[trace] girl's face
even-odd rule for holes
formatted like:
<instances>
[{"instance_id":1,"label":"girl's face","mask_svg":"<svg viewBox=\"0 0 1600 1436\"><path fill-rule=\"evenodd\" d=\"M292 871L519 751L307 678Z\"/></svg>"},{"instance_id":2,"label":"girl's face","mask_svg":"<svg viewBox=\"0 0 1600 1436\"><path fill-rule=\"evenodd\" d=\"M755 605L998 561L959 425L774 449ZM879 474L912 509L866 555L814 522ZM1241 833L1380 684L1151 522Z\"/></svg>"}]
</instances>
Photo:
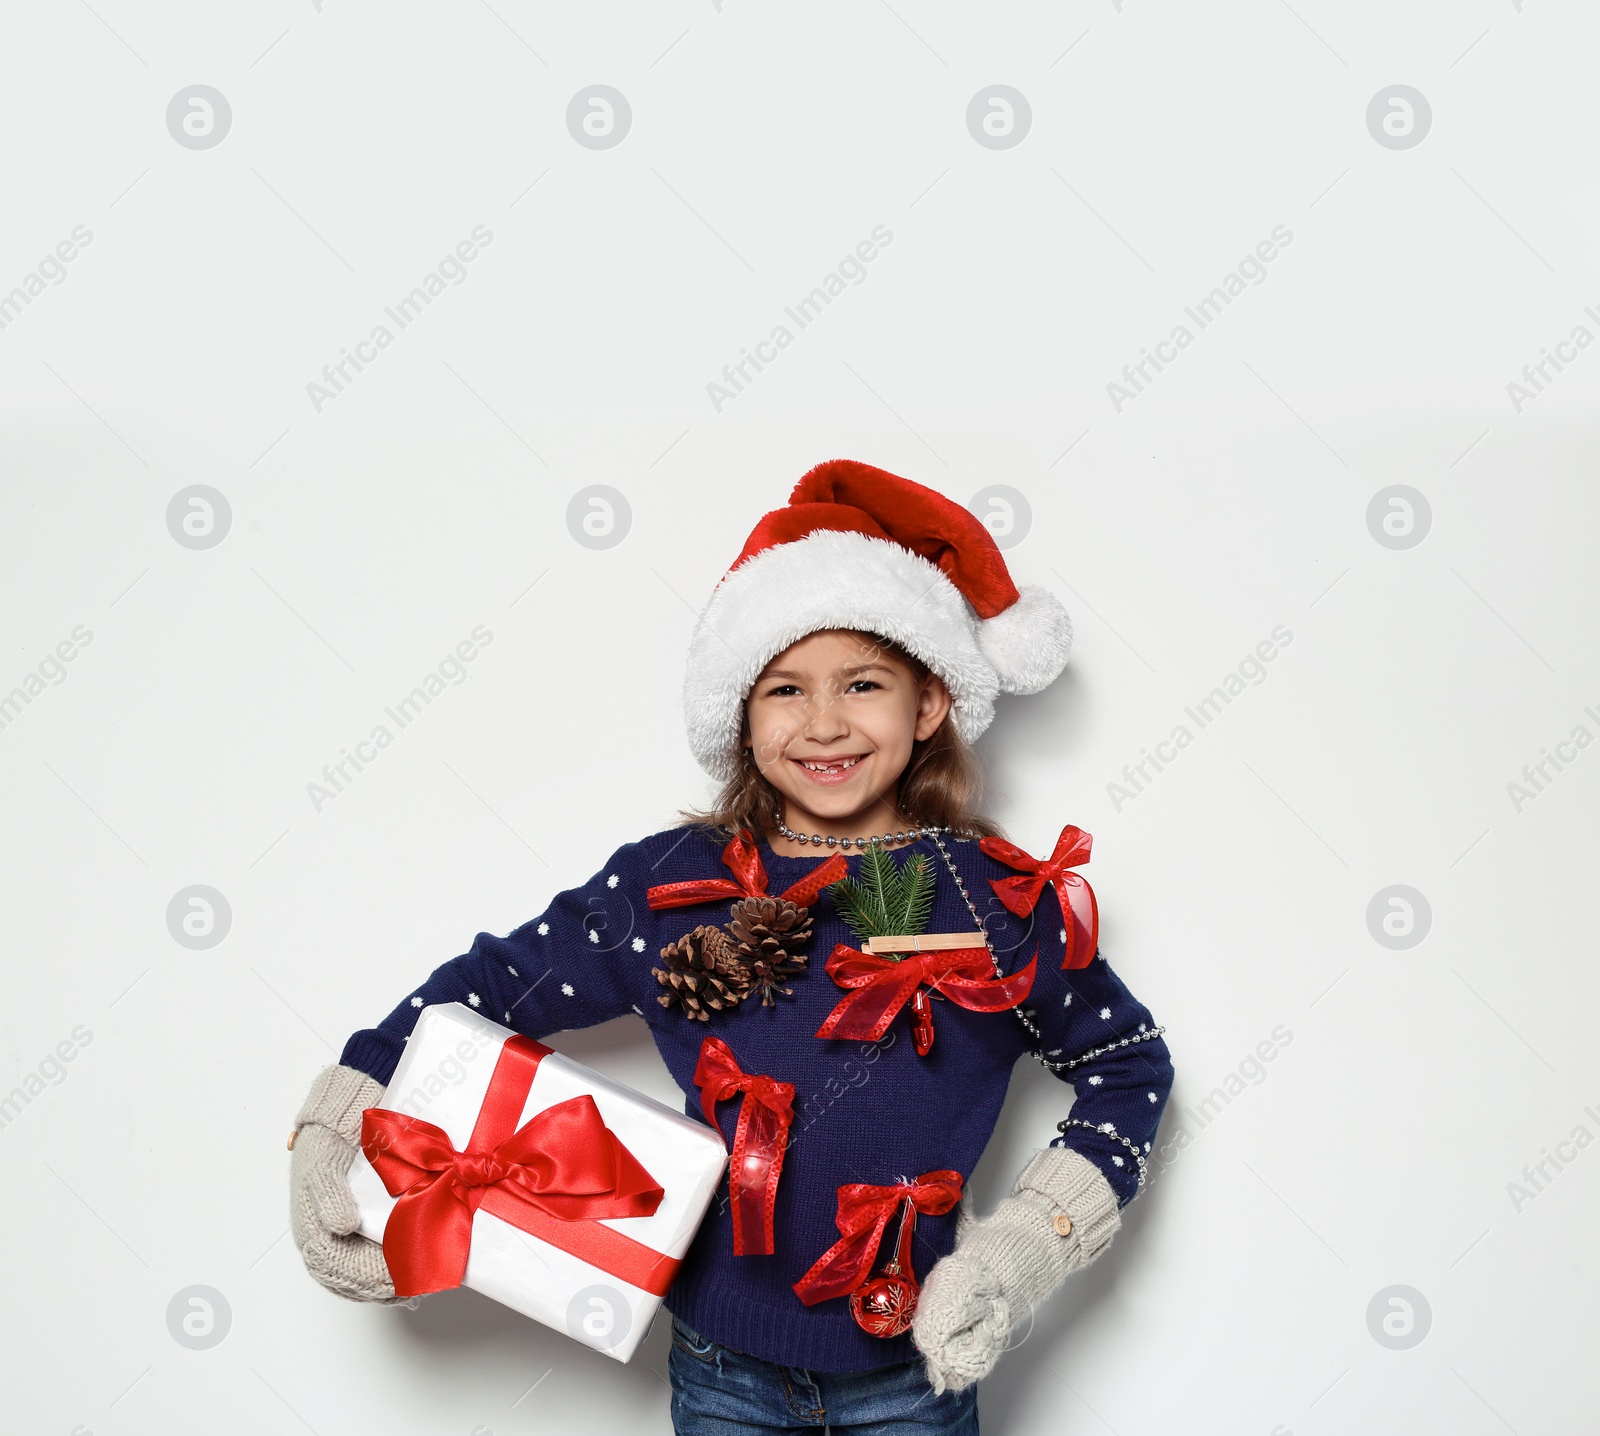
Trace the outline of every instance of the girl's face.
<instances>
[{"instance_id":1,"label":"girl's face","mask_svg":"<svg viewBox=\"0 0 1600 1436\"><path fill-rule=\"evenodd\" d=\"M952 701L945 683L934 673L920 680L902 658L866 634L829 629L807 636L772 659L754 685L747 703L747 741L760 772L787 801L786 821L792 826L838 836L862 836L904 826L894 807L900 778L910 760L913 742L928 739L945 719Z\"/></svg>"}]
</instances>

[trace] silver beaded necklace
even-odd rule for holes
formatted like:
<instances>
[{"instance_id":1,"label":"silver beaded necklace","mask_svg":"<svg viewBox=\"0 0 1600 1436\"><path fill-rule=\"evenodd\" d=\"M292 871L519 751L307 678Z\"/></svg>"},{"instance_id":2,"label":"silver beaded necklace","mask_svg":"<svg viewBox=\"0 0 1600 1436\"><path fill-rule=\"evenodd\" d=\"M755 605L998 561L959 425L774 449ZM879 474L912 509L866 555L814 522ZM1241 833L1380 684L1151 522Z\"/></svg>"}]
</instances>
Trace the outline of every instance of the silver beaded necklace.
<instances>
[{"instance_id":1,"label":"silver beaded necklace","mask_svg":"<svg viewBox=\"0 0 1600 1436\"><path fill-rule=\"evenodd\" d=\"M1045 1056L1042 1047L1042 1035L1035 1010L1019 1006L1011 1008L1033 1039L1030 1055L1053 1072L1064 1073L1106 1053L1160 1036L1165 1030L1161 1026L1145 1029L1136 1034L1091 1050L1067 1062L1055 1062ZM936 831L931 835L983 940L997 978L1005 976L1003 966L995 953L984 923L949 852ZM1057 1130L1063 1133L1068 1126L1084 1127L1110 1137L1124 1147L1135 1160L1137 1171L1137 1190L1142 1191L1147 1179L1146 1160L1136 1143L1119 1134L1081 1119L1067 1118L1057 1124Z\"/></svg>"},{"instance_id":2,"label":"silver beaded necklace","mask_svg":"<svg viewBox=\"0 0 1600 1436\"><path fill-rule=\"evenodd\" d=\"M812 834L801 834L789 828L779 816L776 825L781 834L792 841L817 846L848 849L853 846L864 851L869 845L931 839L950 873L989 954L996 978L1004 978L1005 971L993 948L983 920L969 894L963 878L940 835L954 832L948 827L925 826L903 832L848 839ZM1163 1036L1165 1027L1158 1025L1091 1050L1065 1062L1053 1061L1043 1053L1042 1036L1035 1009L1018 1006L1010 1008L1033 1039L1029 1054L1054 1073L1063 1074L1111 1051ZM1145 1186L1148 1176L1145 1156L1132 1140L1084 1120L1069 1118L1056 1124L1059 1132L1072 1125L1096 1131L1123 1145L1136 1163L1139 1192ZM971 834L956 834L959 840L971 840Z\"/></svg>"},{"instance_id":3,"label":"silver beaded necklace","mask_svg":"<svg viewBox=\"0 0 1600 1436\"><path fill-rule=\"evenodd\" d=\"M816 834L803 834L789 828L780 816L775 820L778 831L789 840L800 843L833 848L848 849L853 846L864 852L869 845L880 844L901 844L951 830L944 828L927 826L894 833L857 838L841 838Z\"/></svg>"}]
</instances>

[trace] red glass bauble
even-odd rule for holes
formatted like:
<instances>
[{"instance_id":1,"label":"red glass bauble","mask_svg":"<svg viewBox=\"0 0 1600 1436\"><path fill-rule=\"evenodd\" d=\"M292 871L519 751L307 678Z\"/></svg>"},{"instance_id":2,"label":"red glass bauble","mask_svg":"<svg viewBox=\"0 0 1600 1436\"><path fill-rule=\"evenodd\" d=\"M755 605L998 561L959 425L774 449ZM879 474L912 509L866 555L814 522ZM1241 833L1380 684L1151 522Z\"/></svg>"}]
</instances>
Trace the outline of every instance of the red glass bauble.
<instances>
[{"instance_id":1,"label":"red glass bauble","mask_svg":"<svg viewBox=\"0 0 1600 1436\"><path fill-rule=\"evenodd\" d=\"M902 1203L894 1254L884 1266L868 1275L848 1297L852 1318L870 1335L893 1338L911 1327L920 1291L912 1266L912 1244L916 1215L915 1205L907 1197Z\"/></svg>"},{"instance_id":2,"label":"red glass bauble","mask_svg":"<svg viewBox=\"0 0 1600 1436\"><path fill-rule=\"evenodd\" d=\"M853 1319L868 1333L880 1337L891 1337L901 1334L911 1326L920 1290L915 1280L903 1274L872 1276L848 1297Z\"/></svg>"}]
</instances>

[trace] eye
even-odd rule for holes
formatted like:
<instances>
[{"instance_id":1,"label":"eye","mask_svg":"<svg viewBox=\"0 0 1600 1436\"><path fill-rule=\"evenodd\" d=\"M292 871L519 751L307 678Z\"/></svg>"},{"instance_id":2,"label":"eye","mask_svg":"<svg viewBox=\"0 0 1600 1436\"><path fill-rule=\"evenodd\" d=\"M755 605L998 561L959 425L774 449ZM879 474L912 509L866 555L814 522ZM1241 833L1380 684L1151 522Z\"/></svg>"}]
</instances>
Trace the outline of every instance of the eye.
<instances>
[{"instance_id":1,"label":"eye","mask_svg":"<svg viewBox=\"0 0 1600 1436\"><path fill-rule=\"evenodd\" d=\"M883 686L876 681L863 679L852 682L848 691L855 692L862 692L879 689Z\"/></svg>"},{"instance_id":2,"label":"eye","mask_svg":"<svg viewBox=\"0 0 1600 1436\"><path fill-rule=\"evenodd\" d=\"M781 697L794 696L800 692L799 686L792 684L780 684L768 690L767 697Z\"/></svg>"}]
</instances>

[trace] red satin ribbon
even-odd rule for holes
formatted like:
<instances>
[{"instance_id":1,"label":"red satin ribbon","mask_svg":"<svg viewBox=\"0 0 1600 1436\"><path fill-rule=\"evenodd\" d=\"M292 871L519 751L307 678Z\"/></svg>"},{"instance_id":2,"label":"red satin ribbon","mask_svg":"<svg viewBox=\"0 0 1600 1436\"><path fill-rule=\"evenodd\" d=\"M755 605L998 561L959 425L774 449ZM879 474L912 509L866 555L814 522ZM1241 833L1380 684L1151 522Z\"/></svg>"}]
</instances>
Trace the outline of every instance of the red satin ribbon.
<instances>
[{"instance_id":1,"label":"red satin ribbon","mask_svg":"<svg viewBox=\"0 0 1600 1436\"><path fill-rule=\"evenodd\" d=\"M724 849L721 860L734 873L734 880L717 878L684 881L654 886L647 890L647 903L651 911L680 907L721 899L736 899L767 895L768 879L752 834L742 830ZM844 856L836 852L780 895L800 907L809 907L824 888L846 876L848 871Z\"/></svg>"},{"instance_id":2,"label":"red satin ribbon","mask_svg":"<svg viewBox=\"0 0 1600 1436\"><path fill-rule=\"evenodd\" d=\"M730 1187L734 1254L771 1254L775 1251L773 1218L776 1195L793 1114L794 1085L764 1075L744 1073L728 1045L716 1035L704 1037L693 1081L702 1088L702 1108L708 1123L716 1129L715 1103L744 1092L731 1153Z\"/></svg>"},{"instance_id":3,"label":"red satin ribbon","mask_svg":"<svg viewBox=\"0 0 1600 1436\"><path fill-rule=\"evenodd\" d=\"M808 1306L833 1297L848 1295L868 1277L886 1225L908 1196L918 1212L931 1215L946 1213L961 1200L962 1176L955 1170L939 1169L922 1173L913 1183L879 1186L853 1182L838 1187L836 1224L841 1236L792 1287L802 1302Z\"/></svg>"},{"instance_id":4,"label":"red satin ribbon","mask_svg":"<svg viewBox=\"0 0 1600 1436\"><path fill-rule=\"evenodd\" d=\"M981 851L1005 865L1020 870L1020 875L990 881L1004 907L1021 917L1031 913L1047 882L1056 889L1067 933L1066 951L1061 966L1064 970L1088 967L1098 947L1098 912L1094 891L1083 877L1069 869L1089 861L1093 836L1070 824L1063 829L1050 859L1040 861L1004 839L990 836L979 841Z\"/></svg>"},{"instance_id":5,"label":"red satin ribbon","mask_svg":"<svg viewBox=\"0 0 1600 1436\"><path fill-rule=\"evenodd\" d=\"M992 1012L1015 1006L1026 998L1034 978L1038 953L1019 972L997 979L987 948L963 949L908 954L899 960L862 952L840 943L824 965L827 974L848 991L816 1031L817 1038L880 1039L895 1016L922 983L971 1011Z\"/></svg>"},{"instance_id":6,"label":"red satin ribbon","mask_svg":"<svg viewBox=\"0 0 1600 1436\"><path fill-rule=\"evenodd\" d=\"M367 1108L362 1118L362 1148L390 1194L399 1198L384 1229L383 1252L398 1295L404 1297L459 1287L466 1272L474 1213L480 1208L644 1290L664 1295L680 1262L601 1224L599 1219L653 1215L665 1192L604 1123L592 1096L586 1093L544 1109L518 1130L517 1125L540 1060L552 1050L527 1038L515 1035L504 1043L467 1150L456 1152L444 1130L423 1120L383 1108Z\"/></svg>"}]
</instances>

